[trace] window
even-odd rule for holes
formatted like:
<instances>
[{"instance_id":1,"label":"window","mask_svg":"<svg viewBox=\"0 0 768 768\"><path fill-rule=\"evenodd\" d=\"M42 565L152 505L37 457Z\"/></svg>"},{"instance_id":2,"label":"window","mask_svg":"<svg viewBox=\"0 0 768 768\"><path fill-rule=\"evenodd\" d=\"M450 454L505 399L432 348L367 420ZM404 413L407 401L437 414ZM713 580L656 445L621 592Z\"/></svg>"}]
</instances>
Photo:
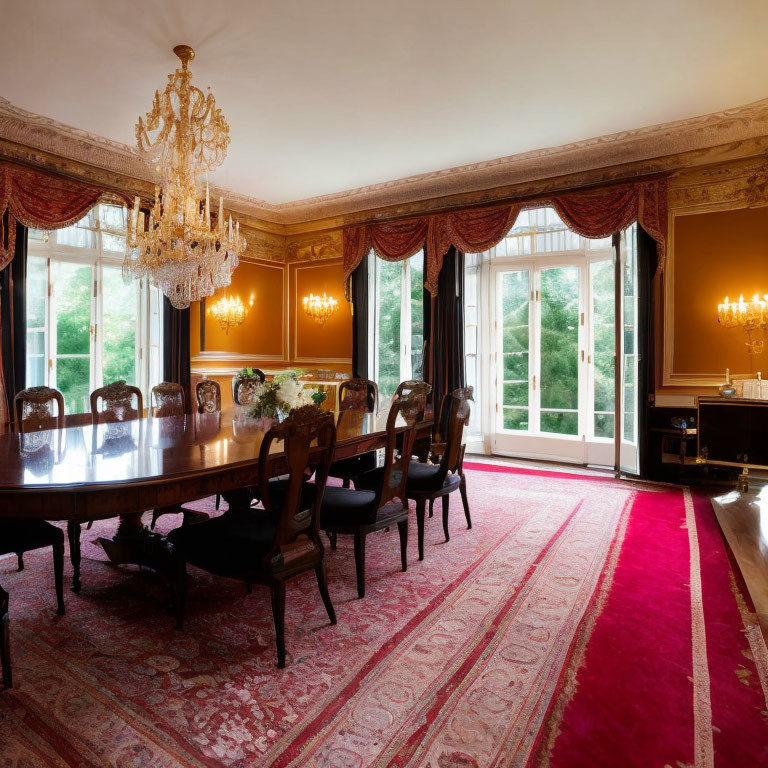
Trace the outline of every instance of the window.
<instances>
[{"instance_id":1,"label":"window","mask_svg":"<svg viewBox=\"0 0 768 768\"><path fill-rule=\"evenodd\" d=\"M369 306L376 306L371 325L372 342L369 346L373 353L370 369L382 395L388 397L392 395L401 381L409 379L418 379L422 378L423 336L423 270L424 258L422 251L401 262L389 262L376 257L373 252L369 255L370 295Z\"/></svg>"},{"instance_id":2,"label":"window","mask_svg":"<svg viewBox=\"0 0 768 768\"><path fill-rule=\"evenodd\" d=\"M611 238L587 239L569 230L553 208L523 210L510 232L497 246L484 253L465 257L465 346L467 382L476 385L476 399L487 404L474 410L471 432L490 439L490 447L494 452L606 464L614 463L614 347L615 285L614 256ZM636 354L634 344L636 305L634 297L634 228L622 235L624 332L622 355L622 424L618 436L631 444L636 434L635 409Z\"/></svg>"},{"instance_id":3,"label":"window","mask_svg":"<svg viewBox=\"0 0 768 768\"><path fill-rule=\"evenodd\" d=\"M75 225L48 233L37 230L29 231L26 292L27 314L26 386L46 385L59 389L64 395L66 413L84 413L90 410L89 395L92 390L112 381L123 379L140 387L147 397L150 388L161 379L161 296L158 289L150 287L146 280L125 282L122 276L125 227L124 211L121 207L103 204L96 207Z\"/></svg>"}]
</instances>

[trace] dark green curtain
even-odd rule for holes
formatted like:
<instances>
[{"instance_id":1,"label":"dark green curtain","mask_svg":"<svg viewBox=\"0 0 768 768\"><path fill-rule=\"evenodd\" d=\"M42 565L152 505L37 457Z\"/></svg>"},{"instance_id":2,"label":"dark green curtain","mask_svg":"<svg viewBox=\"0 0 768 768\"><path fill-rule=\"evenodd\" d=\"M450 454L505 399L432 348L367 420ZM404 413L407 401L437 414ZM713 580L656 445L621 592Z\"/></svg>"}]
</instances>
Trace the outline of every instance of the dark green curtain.
<instances>
[{"instance_id":1,"label":"dark green curtain","mask_svg":"<svg viewBox=\"0 0 768 768\"><path fill-rule=\"evenodd\" d=\"M180 310L174 308L166 297L163 297L163 359L164 381L178 383L184 388L187 411L190 412L192 404L191 395L191 364L190 341L190 308Z\"/></svg>"},{"instance_id":2,"label":"dark green curtain","mask_svg":"<svg viewBox=\"0 0 768 768\"><path fill-rule=\"evenodd\" d=\"M439 275L437 296L433 299L428 291L424 291L424 319L425 359L425 379L432 384L432 401L436 411L440 406L443 396L466 384L464 345L464 254L452 246L446 255Z\"/></svg>"},{"instance_id":3,"label":"dark green curtain","mask_svg":"<svg viewBox=\"0 0 768 768\"><path fill-rule=\"evenodd\" d=\"M13 422L13 400L16 394L25 388L26 380L26 311L25 302L27 247L27 228L17 222L14 259L0 274L0 311L2 358L2 371L5 387L9 419Z\"/></svg>"},{"instance_id":4,"label":"dark green curtain","mask_svg":"<svg viewBox=\"0 0 768 768\"><path fill-rule=\"evenodd\" d=\"M353 338L353 377L370 378L368 367L369 335L369 310L368 301L369 259L365 258L352 274Z\"/></svg>"},{"instance_id":5,"label":"dark green curtain","mask_svg":"<svg viewBox=\"0 0 768 768\"><path fill-rule=\"evenodd\" d=\"M654 379L654 366L653 291L653 280L658 264L657 242L638 225L636 229L637 234L638 319L638 330L637 334L638 356L638 473L642 478L647 476L649 442L648 437L650 399L655 390Z\"/></svg>"}]
</instances>

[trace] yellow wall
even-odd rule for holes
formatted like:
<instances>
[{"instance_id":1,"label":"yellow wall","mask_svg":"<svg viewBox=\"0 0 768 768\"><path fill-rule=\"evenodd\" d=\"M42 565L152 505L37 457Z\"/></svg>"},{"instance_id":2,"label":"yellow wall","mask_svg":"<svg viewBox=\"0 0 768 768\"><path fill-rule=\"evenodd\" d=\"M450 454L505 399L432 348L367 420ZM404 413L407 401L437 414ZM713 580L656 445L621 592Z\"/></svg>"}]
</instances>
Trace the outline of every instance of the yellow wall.
<instances>
[{"instance_id":1,"label":"yellow wall","mask_svg":"<svg viewBox=\"0 0 768 768\"><path fill-rule=\"evenodd\" d=\"M735 374L749 374L749 356L745 347L746 335L741 329L726 330L716 322L716 307L727 295L733 300L743 293L746 299L756 293L768 293L768 207L710 212L676 217L674 231L674 277L673 308L674 334L673 370L676 374L722 375L727 367ZM755 358L756 369L760 368L764 354ZM768 372L768 357L761 365Z\"/></svg>"},{"instance_id":2,"label":"yellow wall","mask_svg":"<svg viewBox=\"0 0 768 768\"><path fill-rule=\"evenodd\" d=\"M225 381L235 371L247 366L255 366L265 369L297 368L329 370L351 373L352 339L352 319L350 305L344 298L341 260L334 259L296 264L261 261L243 261L233 274L232 284L206 301L208 308L222 295L238 297L246 304L254 296L254 304L243 324L224 334L215 318L205 313L205 350L200 349L200 303L193 304L191 311L191 349L193 374L207 373ZM306 315L301 299L310 292L316 294L325 292L337 299L340 308L321 328Z\"/></svg>"}]
</instances>

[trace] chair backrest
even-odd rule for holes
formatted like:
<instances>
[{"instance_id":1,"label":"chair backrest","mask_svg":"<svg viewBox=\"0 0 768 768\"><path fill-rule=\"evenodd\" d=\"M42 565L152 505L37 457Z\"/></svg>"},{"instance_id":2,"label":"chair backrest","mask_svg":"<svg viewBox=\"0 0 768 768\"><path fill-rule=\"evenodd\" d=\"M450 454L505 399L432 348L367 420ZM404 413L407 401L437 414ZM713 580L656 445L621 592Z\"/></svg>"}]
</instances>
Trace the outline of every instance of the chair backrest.
<instances>
[{"instance_id":1,"label":"chair backrest","mask_svg":"<svg viewBox=\"0 0 768 768\"><path fill-rule=\"evenodd\" d=\"M378 387L375 382L364 378L356 377L345 381L340 384L338 393L339 401L339 410L363 410L368 413L373 413L377 407L378 401Z\"/></svg>"},{"instance_id":2,"label":"chair backrest","mask_svg":"<svg viewBox=\"0 0 768 768\"><path fill-rule=\"evenodd\" d=\"M203 413L213 413L221 411L222 406L221 393L221 389L219 383L214 380L205 378L196 384L195 390L198 412Z\"/></svg>"},{"instance_id":3,"label":"chair backrest","mask_svg":"<svg viewBox=\"0 0 768 768\"><path fill-rule=\"evenodd\" d=\"M421 408L416 413L416 421L420 422L423 420L426 407L427 398L432 389L431 385L421 380L407 380L400 383L396 389L395 396L407 396L414 395L410 407Z\"/></svg>"},{"instance_id":4,"label":"chair backrest","mask_svg":"<svg viewBox=\"0 0 768 768\"><path fill-rule=\"evenodd\" d=\"M444 478L450 472L458 472L463 456L463 432L470 419L470 402L473 398L473 387L464 387L455 389L450 395L450 409L444 434L445 446L440 465L440 475Z\"/></svg>"},{"instance_id":5,"label":"chair backrest","mask_svg":"<svg viewBox=\"0 0 768 768\"><path fill-rule=\"evenodd\" d=\"M278 557L284 557L286 548L300 536L306 535L321 552L323 546L319 536L319 521L320 507L336 442L336 430L332 412L320 410L316 405L307 405L293 410L285 421L272 427L262 441L259 457L259 479L260 495L266 511L276 523L276 533L273 548L268 558L273 561ZM284 440L284 449L289 477L287 487L281 495L281 508L276 508L271 497L267 470L272 443L277 440ZM306 483L307 469L315 470L315 482L311 484Z\"/></svg>"},{"instance_id":6,"label":"chair backrest","mask_svg":"<svg viewBox=\"0 0 768 768\"><path fill-rule=\"evenodd\" d=\"M396 395L389 412L387 420L382 482L379 491L378 506L382 506L396 498L406 503L405 492L415 433L415 428L419 412L423 415L426 397L426 392L420 389L401 395ZM398 427L397 422L399 416L405 422L406 428L403 432L397 432Z\"/></svg>"},{"instance_id":7,"label":"chair backrest","mask_svg":"<svg viewBox=\"0 0 768 768\"><path fill-rule=\"evenodd\" d=\"M247 376L237 375L233 377L233 399L236 404L241 405L248 405L255 399L258 389L257 385L265 383L266 375L261 369L254 368L251 375Z\"/></svg>"},{"instance_id":8,"label":"chair backrest","mask_svg":"<svg viewBox=\"0 0 768 768\"><path fill-rule=\"evenodd\" d=\"M14 398L15 423L17 432L29 432L53 428L64 428L65 424L64 399L62 393L55 389L43 386L22 389ZM52 406L54 402L58 406L55 417Z\"/></svg>"},{"instance_id":9,"label":"chair backrest","mask_svg":"<svg viewBox=\"0 0 768 768\"><path fill-rule=\"evenodd\" d=\"M151 389L152 417L178 416L184 415L186 408L186 401L183 387L179 383L166 382L162 382Z\"/></svg>"},{"instance_id":10,"label":"chair backrest","mask_svg":"<svg viewBox=\"0 0 768 768\"><path fill-rule=\"evenodd\" d=\"M143 417L143 397L139 388L132 385L128 385L123 379L104 386L93 391L90 396L90 401L93 423L108 422L121 422L134 420ZM131 403L135 397L136 407Z\"/></svg>"}]
</instances>

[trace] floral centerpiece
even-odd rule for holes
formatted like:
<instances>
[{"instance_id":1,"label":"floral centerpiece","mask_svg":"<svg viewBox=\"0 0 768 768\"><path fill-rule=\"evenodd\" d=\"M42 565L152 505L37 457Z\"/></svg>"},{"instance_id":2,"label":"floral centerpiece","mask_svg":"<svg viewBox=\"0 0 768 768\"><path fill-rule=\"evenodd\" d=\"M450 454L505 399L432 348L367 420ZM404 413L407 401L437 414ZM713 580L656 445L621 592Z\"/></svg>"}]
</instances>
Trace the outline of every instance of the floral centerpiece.
<instances>
[{"instance_id":1,"label":"floral centerpiece","mask_svg":"<svg viewBox=\"0 0 768 768\"><path fill-rule=\"evenodd\" d=\"M255 385L254 397L249 415L255 418L269 418L281 420L292 410L301 406L313 403L318 407L327 398L327 393L317 388L308 388L299 378L301 371L289 370L275 376L270 380Z\"/></svg>"}]
</instances>

